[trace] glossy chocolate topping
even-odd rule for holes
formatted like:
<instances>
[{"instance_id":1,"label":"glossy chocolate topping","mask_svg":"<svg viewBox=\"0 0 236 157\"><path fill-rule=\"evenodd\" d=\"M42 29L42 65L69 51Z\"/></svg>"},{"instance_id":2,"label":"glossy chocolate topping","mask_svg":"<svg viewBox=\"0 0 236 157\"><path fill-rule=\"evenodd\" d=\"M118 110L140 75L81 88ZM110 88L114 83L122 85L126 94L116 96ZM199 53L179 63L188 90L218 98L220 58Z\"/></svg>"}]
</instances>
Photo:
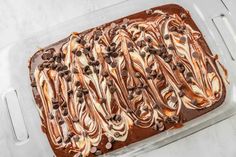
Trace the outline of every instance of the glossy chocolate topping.
<instances>
[{"instance_id":1,"label":"glossy chocolate topping","mask_svg":"<svg viewBox=\"0 0 236 157\"><path fill-rule=\"evenodd\" d=\"M90 156L99 155L151 136L165 130L182 126L183 123L201 115L220 105L225 99L225 87L216 64L217 56L212 55L203 38L201 33L193 22L188 12L177 5L166 5L132 15L81 33L74 33L67 38L37 52L31 59L30 68L33 91L39 110L42 121L42 127L47 136L54 151L57 156Z\"/></svg>"}]
</instances>

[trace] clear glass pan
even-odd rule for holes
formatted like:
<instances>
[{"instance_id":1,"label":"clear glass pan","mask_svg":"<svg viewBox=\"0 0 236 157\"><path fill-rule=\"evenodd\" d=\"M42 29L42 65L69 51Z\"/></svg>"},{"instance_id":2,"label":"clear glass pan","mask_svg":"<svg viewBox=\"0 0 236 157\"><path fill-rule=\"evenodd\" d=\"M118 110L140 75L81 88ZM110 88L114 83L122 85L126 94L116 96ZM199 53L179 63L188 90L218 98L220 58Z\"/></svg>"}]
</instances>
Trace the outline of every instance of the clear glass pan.
<instances>
[{"instance_id":1,"label":"clear glass pan","mask_svg":"<svg viewBox=\"0 0 236 157\"><path fill-rule=\"evenodd\" d=\"M145 0L128 0L121 3L81 16L38 33L27 39L11 44L1 51L0 56L1 61L0 64L0 94L3 98L0 102L0 118L3 123L0 130L0 144L5 146L0 152L4 157L28 157L52 157L53 153L46 137L41 130L41 122L32 94L28 71L28 61L37 49L48 45L66 37L72 32L79 32L117 19L122 17L157 6L172 3L178 4L191 12L192 17L202 32L212 52L218 54L221 62L228 70L229 75L228 79L230 83L227 87L227 93L225 101L222 105L214 110L187 123L181 128L167 131L144 140L130 145L126 147L112 152L106 155L115 156L121 155L124 156L134 156L160 147L191 134L204 128L214 124L233 115L236 110L236 99L234 96L236 92L236 70L235 72L236 65L234 52L236 43L233 37L235 28L231 23L231 18L225 7L220 1L217 3L213 0L205 2L196 0ZM206 4L214 4L213 8ZM226 16L219 16L222 14ZM225 28L223 31L221 28Z\"/></svg>"}]
</instances>

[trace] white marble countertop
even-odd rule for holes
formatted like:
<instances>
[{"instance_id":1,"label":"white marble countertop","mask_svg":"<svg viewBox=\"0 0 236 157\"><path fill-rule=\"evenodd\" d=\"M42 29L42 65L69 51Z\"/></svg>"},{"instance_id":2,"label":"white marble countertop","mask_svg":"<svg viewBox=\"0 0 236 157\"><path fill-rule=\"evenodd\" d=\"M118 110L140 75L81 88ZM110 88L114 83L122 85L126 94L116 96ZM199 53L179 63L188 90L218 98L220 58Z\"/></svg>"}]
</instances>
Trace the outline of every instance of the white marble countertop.
<instances>
[{"instance_id":1,"label":"white marble countertop","mask_svg":"<svg viewBox=\"0 0 236 157\"><path fill-rule=\"evenodd\" d=\"M34 33L56 24L72 18L92 11L104 7L117 3L124 0L121 0L73 0L64 1L61 3L57 0L42 0L38 1L26 0L0 0L0 48L1 48L10 43L29 36ZM166 157L199 157L197 156L206 157L212 156L217 157L236 157L236 116L230 118L187 137L172 143L159 149L140 155L140 157L151 157L155 156ZM1 155L1 151L5 151L0 148L0 157ZM231 9L236 7L231 5ZM228 2L233 0L224 0Z\"/></svg>"}]
</instances>

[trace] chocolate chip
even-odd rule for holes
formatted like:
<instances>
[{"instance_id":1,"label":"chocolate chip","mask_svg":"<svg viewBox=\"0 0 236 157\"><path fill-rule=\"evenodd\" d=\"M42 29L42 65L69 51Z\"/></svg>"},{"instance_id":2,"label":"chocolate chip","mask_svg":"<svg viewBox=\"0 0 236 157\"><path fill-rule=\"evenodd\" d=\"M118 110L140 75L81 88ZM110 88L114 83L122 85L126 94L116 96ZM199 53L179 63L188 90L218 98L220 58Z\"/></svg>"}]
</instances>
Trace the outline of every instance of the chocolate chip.
<instances>
[{"instance_id":1,"label":"chocolate chip","mask_svg":"<svg viewBox=\"0 0 236 157\"><path fill-rule=\"evenodd\" d=\"M192 104L196 106L198 103L196 99L192 99L191 101L191 105Z\"/></svg>"},{"instance_id":2,"label":"chocolate chip","mask_svg":"<svg viewBox=\"0 0 236 157\"><path fill-rule=\"evenodd\" d=\"M165 57L164 60L167 64L168 63L171 62L172 58L173 57L169 55Z\"/></svg>"},{"instance_id":3,"label":"chocolate chip","mask_svg":"<svg viewBox=\"0 0 236 157\"><path fill-rule=\"evenodd\" d=\"M193 73L191 72L187 72L186 75L186 77L193 77Z\"/></svg>"},{"instance_id":4,"label":"chocolate chip","mask_svg":"<svg viewBox=\"0 0 236 157\"><path fill-rule=\"evenodd\" d=\"M77 70L74 66L72 69L72 73L76 74L77 72L78 74L78 68Z\"/></svg>"},{"instance_id":5,"label":"chocolate chip","mask_svg":"<svg viewBox=\"0 0 236 157\"><path fill-rule=\"evenodd\" d=\"M186 37L185 36L181 36L179 40L180 42L180 43L184 44L186 41Z\"/></svg>"},{"instance_id":6,"label":"chocolate chip","mask_svg":"<svg viewBox=\"0 0 236 157\"><path fill-rule=\"evenodd\" d=\"M110 150L112 148L112 144L109 142L105 145L106 149Z\"/></svg>"},{"instance_id":7,"label":"chocolate chip","mask_svg":"<svg viewBox=\"0 0 236 157\"><path fill-rule=\"evenodd\" d=\"M67 116L68 114L68 110L66 109L65 108L62 112L63 117L64 116Z\"/></svg>"},{"instance_id":8,"label":"chocolate chip","mask_svg":"<svg viewBox=\"0 0 236 157\"><path fill-rule=\"evenodd\" d=\"M141 74L138 72L136 72L135 75L136 78L141 78Z\"/></svg>"},{"instance_id":9,"label":"chocolate chip","mask_svg":"<svg viewBox=\"0 0 236 157\"><path fill-rule=\"evenodd\" d=\"M177 84L178 89L180 89L180 90L184 88L183 84Z\"/></svg>"},{"instance_id":10,"label":"chocolate chip","mask_svg":"<svg viewBox=\"0 0 236 157\"><path fill-rule=\"evenodd\" d=\"M172 103L176 103L178 100L176 96L172 96L171 95L170 100Z\"/></svg>"},{"instance_id":11,"label":"chocolate chip","mask_svg":"<svg viewBox=\"0 0 236 157\"><path fill-rule=\"evenodd\" d=\"M127 70L122 70L121 73L122 78L124 78L128 76L128 74Z\"/></svg>"},{"instance_id":12,"label":"chocolate chip","mask_svg":"<svg viewBox=\"0 0 236 157\"><path fill-rule=\"evenodd\" d=\"M160 109L159 105L156 103L154 103L153 106L154 109Z\"/></svg>"},{"instance_id":13,"label":"chocolate chip","mask_svg":"<svg viewBox=\"0 0 236 157\"><path fill-rule=\"evenodd\" d=\"M62 144L62 139L63 138L60 137L56 138L56 142L60 144L61 142Z\"/></svg>"},{"instance_id":14,"label":"chocolate chip","mask_svg":"<svg viewBox=\"0 0 236 157\"><path fill-rule=\"evenodd\" d=\"M147 54L143 51L141 51L140 54L140 56L144 58L146 55Z\"/></svg>"},{"instance_id":15,"label":"chocolate chip","mask_svg":"<svg viewBox=\"0 0 236 157\"><path fill-rule=\"evenodd\" d=\"M68 137L72 138L75 134L73 132L69 131L67 134Z\"/></svg>"},{"instance_id":16,"label":"chocolate chip","mask_svg":"<svg viewBox=\"0 0 236 157\"><path fill-rule=\"evenodd\" d=\"M133 46L132 42L128 42L127 45L128 48L132 48Z\"/></svg>"},{"instance_id":17,"label":"chocolate chip","mask_svg":"<svg viewBox=\"0 0 236 157\"><path fill-rule=\"evenodd\" d=\"M95 32L96 36L101 36L102 35L102 31L100 30L96 30Z\"/></svg>"},{"instance_id":18,"label":"chocolate chip","mask_svg":"<svg viewBox=\"0 0 236 157\"><path fill-rule=\"evenodd\" d=\"M135 94L139 95L143 92L142 91L141 89L136 89Z\"/></svg>"},{"instance_id":19,"label":"chocolate chip","mask_svg":"<svg viewBox=\"0 0 236 157\"><path fill-rule=\"evenodd\" d=\"M142 31L146 30L145 29L145 27L141 26L139 26L139 29Z\"/></svg>"},{"instance_id":20,"label":"chocolate chip","mask_svg":"<svg viewBox=\"0 0 236 157\"><path fill-rule=\"evenodd\" d=\"M165 40L167 40L171 37L170 36L169 34L165 34L164 37Z\"/></svg>"},{"instance_id":21,"label":"chocolate chip","mask_svg":"<svg viewBox=\"0 0 236 157\"><path fill-rule=\"evenodd\" d=\"M158 74L157 77L158 80L163 80L164 77L163 74Z\"/></svg>"},{"instance_id":22,"label":"chocolate chip","mask_svg":"<svg viewBox=\"0 0 236 157\"><path fill-rule=\"evenodd\" d=\"M82 53L80 50L76 52L75 55L79 57L80 55L81 57Z\"/></svg>"},{"instance_id":23,"label":"chocolate chip","mask_svg":"<svg viewBox=\"0 0 236 157\"><path fill-rule=\"evenodd\" d=\"M152 71L153 70L149 67L148 67L145 69L147 73L151 73Z\"/></svg>"},{"instance_id":24,"label":"chocolate chip","mask_svg":"<svg viewBox=\"0 0 236 157\"><path fill-rule=\"evenodd\" d=\"M148 75L147 78L149 80L153 79L154 78L150 75Z\"/></svg>"},{"instance_id":25,"label":"chocolate chip","mask_svg":"<svg viewBox=\"0 0 236 157\"><path fill-rule=\"evenodd\" d=\"M181 89L178 94L181 98L182 97L184 96L184 93Z\"/></svg>"},{"instance_id":26,"label":"chocolate chip","mask_svg":"<svg viewBox=\"0 0 236 157\"><path fill-rule=\"evenodd\" d=\"M58 104L53 104L52 107L55 111L56 110L59 108L59 104L57 103Z\"/></svg>"},{"instance_id":27,"label":"chocolate chip","mask_svg":"<svg viewBox=\"0 0 236 157\"><path fill-rule=\"evenodd\" d=\"M105 60L107 64L111 64L112 61L111 61L110 57L106 57Z\"/></svg>"},{"instance_id":28,"label":"chocolate chip","mask_svg":"<svg viewBox=\"0 0 236 157\"><path fill-rule=\"evenodd\" d=\"M97 150L95 153L96 156L98 156L102 154L101 150Z\"/></svg>"},{"instance_id":29,"label":"chocolate chip","mask_svg":"<svg viewBox=\"0 0 236 157\"><path fill-rule=\"evenodd\" d=\"M42 71L44 68L43 64L40 64L38 67L39 71Z\"/></svg>"},{"instance_id":30,"label":"chocolate chip","mask_svg":"<svg viewBox=\"0 0 236 157\"><path fill-rule=\"evenodd\" d=\"M131 91L135 89L135 87L131 86L129 86L127 87L128 91Z\"/></svg>"},{"instance_id":31,"label":"chocolate chip","mask_svg":"<svg viewBox=\"0 0 236 157\"><path fill-rule=\"evenodd\" d=\"M142 42L141 41L137 41L137 45L138 47L142 47Z\"/></svg>"},{"instance_id":32,"label":"chocolate chip","mask_svg":"<svg viewBox=\"0 0 236 157\"><path fill-rule=\"evenodd\" d=\"M120 137L120 133L119 132L115 132L114 135L116 138Z\"/></svg>"},{"instance_id":33,"label":"chocolate chip","mask_svg":"<svg viewBox=\"0 0 236 157\"><path fill-rule=\"evenodd\" d=\"M63 103L61 105L62 108L66 108L67 106L67 104L64 100Z\"/></svg>"},{"instance_id":34,"label":"chocolate chip","mask_svg":"<svg viewBox=\"0 0 236 157\"><path fill-rule=\"evenodd\" d=\"M54 119L54 116L51 112L49 115L49 119Z\"/></svg>"},{"instance_id":35,"label":"chocolate chip","mask_svg":"<svg viewBox=\"0 0 236 157\"><path fill-rule=\"evenodd\" d=\"M87 76L88 75L92 74L92 70L90 69L86 71Z\"/></svg>"},{"instance_id":36,"label":"chocolate chip","mask_svg":"<svg viewBox=\"0 0 236 157\"><path fill-rule=\"evenodd\" d=\"M51 53L46 53L42 54L41 58L44 60L48 60L53 57L53 54Z\"/></svg>"},{"instance_id":37,"label":"chocolate chip","mask_svg":"<svg viewBox=\"0 0 236 157\"><path fill-rule=\"evenodd\" d=\"M77 135L76 134L73 138L75 142L78 142L80 139L81 138ZM82 154L81 153L81 155L82 155Z\"/></svg>"},{"instance_id":38,"label":"chocolate chip","mask_svg":"<svg viewBox=\"0 0 236 157\"><path fill-rule=\"evenodd\" d=\"M116 121L119 121L117 122L121 121L122 118L121 115L115 114L117 115L114 115L113 119Z\"/></svg>"},{"instance_id":39,"label":"chocolate chip","mask_svg":"<svg viewBox=\"0 0 236 157\"><path fill-rule=\"evenodd\" d=\"M149 48L149 53L152 54L157 54L157 52L158 50L154 48Z\"/></svg>"},{"instance_id":40,"label":"chocolate chip","mask_svg":"<svg viewBox=\"0 0 236 157\"><path fill-rule=\"evenodd\" d=\"M175 48L173 44L169 44L168 47L169 50L174 50Z\"/></svg>"},{"instance_id":41,"label":"chocolate chip","mask_svg":"<svg viewBox=\"0 0 236 157\"><path fill-rule=\"evenodd\" d=\"M36 87L37 86L35 80L32 80L31 85L32 87Z\"/></svg>"},{"instance_id":42,"label":"chocolate chip","mask_svg":"<svg viewBox=\"0 0 236 157\"><path fill-rule=\"evenodd\" d=\"M69 75L68 74L65 78L66 81L69 82L71 81L71 76Z\"/></svg>"},{"instance_id":43,"label":"chocolate chip","mask_svg":"<svg viewBox=\"0 0 236 157\"><path fill-rule=\"evenodd\" d=\"M113 94L116 90L116 87L115 86L111 86L110 88L110 92Z\"/></svg>"},{"instance_id":44,"label":"chocolate chip","mask_svg":"<svg viewBox=\"0 0 236 157\"><path fill-rule=\"evenodd\" d=\"M73 117L72 120L74 122L79 122L79 117Z\"/></svg>"},{"instance_id":45,"label":"chocolate chip","mask_svg":"<svg viewBox=\"0 0 236 157\"><path fill-rule=\"evenodd\" d=\"M84 99L82 98L81 99L80 97L79 102L81 105L84 101Z\"/></svg>"},{"instance_id":46,"label":"chocolate chip","mask_svg":"<svg viewBox=\"0 0 236 157\"><path fill-rule=\"evenodd\" d=\"M133 95L131 94L128 95L128 100L132 100L133 99Z\"/></svg>"},{"instance_id":47,"label":"chocolate chip","mask_svg":"<svg viewBox=\"0 0 236 157\"><path fill-rule=\"evenodd\" d=\"M64 124L64 120L62 119L61 118L58 122L59 125L63 125Z\"/></svg>"},{"instance_id":48,"label":"chocolate chip","mask_svg":"<svg viewBox=\"0 0 236 157\"><path fill-rule=\"evenodd\" d=\"M111 116L110 115L106 115L105 118L107 120L111 120Z\"/></svg>"},{"instance_id":49,"label":"chocolate chip","mask_svg":"<svg viewBox=\"0 0 236 157\"><path fill-rule=\"evenodd\" d=\"M104 77L108 77L109 76L108 72L104 71L102 73L103 78Z\"/></svg>"},{"instance_id":50,"label":"chocolate chip","mask_svg":"<svg viewBox=\"0 0 236 157\"><path fill-rule=\"evenodd\" d=\"M73 94L73 90L71 89L70 89L67 91L68 95Z\"/></svg>"},{"instance_id":51,"label":"chocolate chip","mask_svg":"<svg viewBox=\"0 0 236 157\"><path fill-rule=\"evenodd\" d=\"M111 56L115 58L118 57L119 54L117 52L113 52L112 54L111 52Z\"/></svg>"},{"instance_id":52,"label":"chocolate chip","mask_svg":"<svg viewBox=\"0 0 236 157\"><path fill-rule=\"evenodd\" d=\"M94 73L99 74L99 69L95 68L94 69Z\"/></svg>"},{"instance_id":53,"label":"chocolate chip","mask_svg":"<svg viewBox=\"0 0 236 157\"><path fill-rule=\"evenodd\" d=\"M83 52L86 56L87 55L90 53L90 48L84 48Z\"/></svg>"},{"instance_id":54,"label":"chocolate chip","mask_svg":"<svg viewBox=\"0 0 236 157\"><path fill-rule=\"evenodd\" d=\"M101 103L106 103L106 98L101 98L101 102L100 100Z\"/></svg>"},{"instance_id":55,"label":"chocolate chip","mask_svg":"<svg viewBox=\"0 0 236 157\"><path fill-rule=\"evenodd\" d=\"M177 66L180 72L183 73L185 71L185 67L184 67L183 63L179 62L177 62Z\"/></svg>"},{"instance_id":56,"label":"chocolate chip","mask_svg":"<svg viewBox=\"0 0 236 157\"><path fill-rule=\"evenodd\" d=\"M150 42L151 44L152 40L150 36L148 36L147 35L146 40L149 44Z\"/></svg>"},{"instance_id":57,"label":"chocolate chip","mask_svg":"<svg viewBox=\"0 0 236 157\"><path fill-rule=\"evenodd\" d=\"M118 65L117 64L114 60L111 64L111 67L114 68Z\"/></svg>"},{"instance_id":58,"label":"chocolate chip","mask_svg":"<svg viewBox=\"0 0 236 157\"><path fill-rule=\"evenodd\" d=\"M56 98L52 98L52 100L51 98L52 104L58 104L58 100Z\"/></svg>"},{"instance_id":59,"label":"chocolate chip","mask_svg":"<svg viewBox=\"0 0 236 157\"><path fill-rule=\"evenodd\" d=\"M45 62L43 64L44 68L49 68L50 64L51 63Z\"/></svg>"},{"instance_id":60,"label":"chocolate chip","mask_svg":"<svg viewBox=\"0 0 236 157\"><path fill-rule=\"evenodd\" d=\"M138 119L134 121L134 123L136 126L140 124L140 121ZM139 109L139 111L140 111L140 110Z\"/></svg>"},{"instance_id":61,"label":"chocolate chip","mask_svg":"<svg viewBox=\"0 0 236 157\"><path fill-rule=\"evenodd\" d=\"M80 81L75 81L74 85L77 87L81 85Z\"/></svg>"},{"instance_id":62,"label":"chocolate chip","mask_svg":"<svg viewBox=\"0 0 236 157\"><path fill-rule=\"evenodd\" d=\"M108 86L112 86L113 84L113 80L107 80L107 84Z\"/></svg>"},{"instance_id":63,"label":"chocolate chip","mask_svg":"<svg viewBox=\"0 0 236 157\"><path fill-rule=\"evenodd\" d=\"M83 92L82 91L78 91L76 95L77 97L81 98L83 96Z\"/></svg>"},{"instance_id":64,"label":"chocolate chip","mask_svg":"<svg viewBox=\"0 0 236 157\"><path fill-rule=\"evenodd\" d=\"M93 155L97 150L97 147L91 147L90 151Z\"/></svg>"},{"instance_id":65,"label":"chocolate chip","mask_svg":"<svg viewBox=\"0 0 236 157\"><path fill-rule=\"evenodd\" d=\"M176 66L173 64L170 65L172 70L176 70Z\"/></svg>"},{"instance_id":66,"label":"chocolate chip","mask_svg":"<svg viewBox=\"0 0 236 157\"><path fill-rule=\"evenodd\" d=\"M83 88L82 90L84 94L88 94L89 92L87 88Z\"/></svg>"},{"instance_id":67,"label":"chocolate chip","mask_svg":"<svg viewBox=\"0 0 236 157\"><path fill-rule=\"evenodd\" d=\"M193 53L192 51L192 56L196 59L198 59L200 57L198 53L199 52L194 51Z\"/></svg>"}]
</instances>

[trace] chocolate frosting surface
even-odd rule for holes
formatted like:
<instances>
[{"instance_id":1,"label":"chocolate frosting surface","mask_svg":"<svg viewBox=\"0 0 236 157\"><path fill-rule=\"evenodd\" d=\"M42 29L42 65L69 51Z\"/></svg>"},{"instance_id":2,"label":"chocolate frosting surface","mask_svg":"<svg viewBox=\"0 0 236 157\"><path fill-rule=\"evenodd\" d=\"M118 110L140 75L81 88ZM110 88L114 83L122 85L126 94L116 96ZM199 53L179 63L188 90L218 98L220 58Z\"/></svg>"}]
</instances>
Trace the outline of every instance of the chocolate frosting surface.
<instances>
[{"instance_id":1,"label":"chocolate frosting surface","mask_svg":"<svg viewBox=\"0 0 236 157\"><path fill-rule=\"evenodd\" d=\"M80 33L74 33L65 39L36 52L30 61L30 73L34 95L42 121L42 127L48 138L56 156L96 156L138 141L159 133L167 129L181 127L183 123L199 116L217 107L225 100L225 86L216 64L218 57L211 53L202 35L186 10L179 6L173 4L169 4L138 13Z\"/></svg>"}]
</instances>

